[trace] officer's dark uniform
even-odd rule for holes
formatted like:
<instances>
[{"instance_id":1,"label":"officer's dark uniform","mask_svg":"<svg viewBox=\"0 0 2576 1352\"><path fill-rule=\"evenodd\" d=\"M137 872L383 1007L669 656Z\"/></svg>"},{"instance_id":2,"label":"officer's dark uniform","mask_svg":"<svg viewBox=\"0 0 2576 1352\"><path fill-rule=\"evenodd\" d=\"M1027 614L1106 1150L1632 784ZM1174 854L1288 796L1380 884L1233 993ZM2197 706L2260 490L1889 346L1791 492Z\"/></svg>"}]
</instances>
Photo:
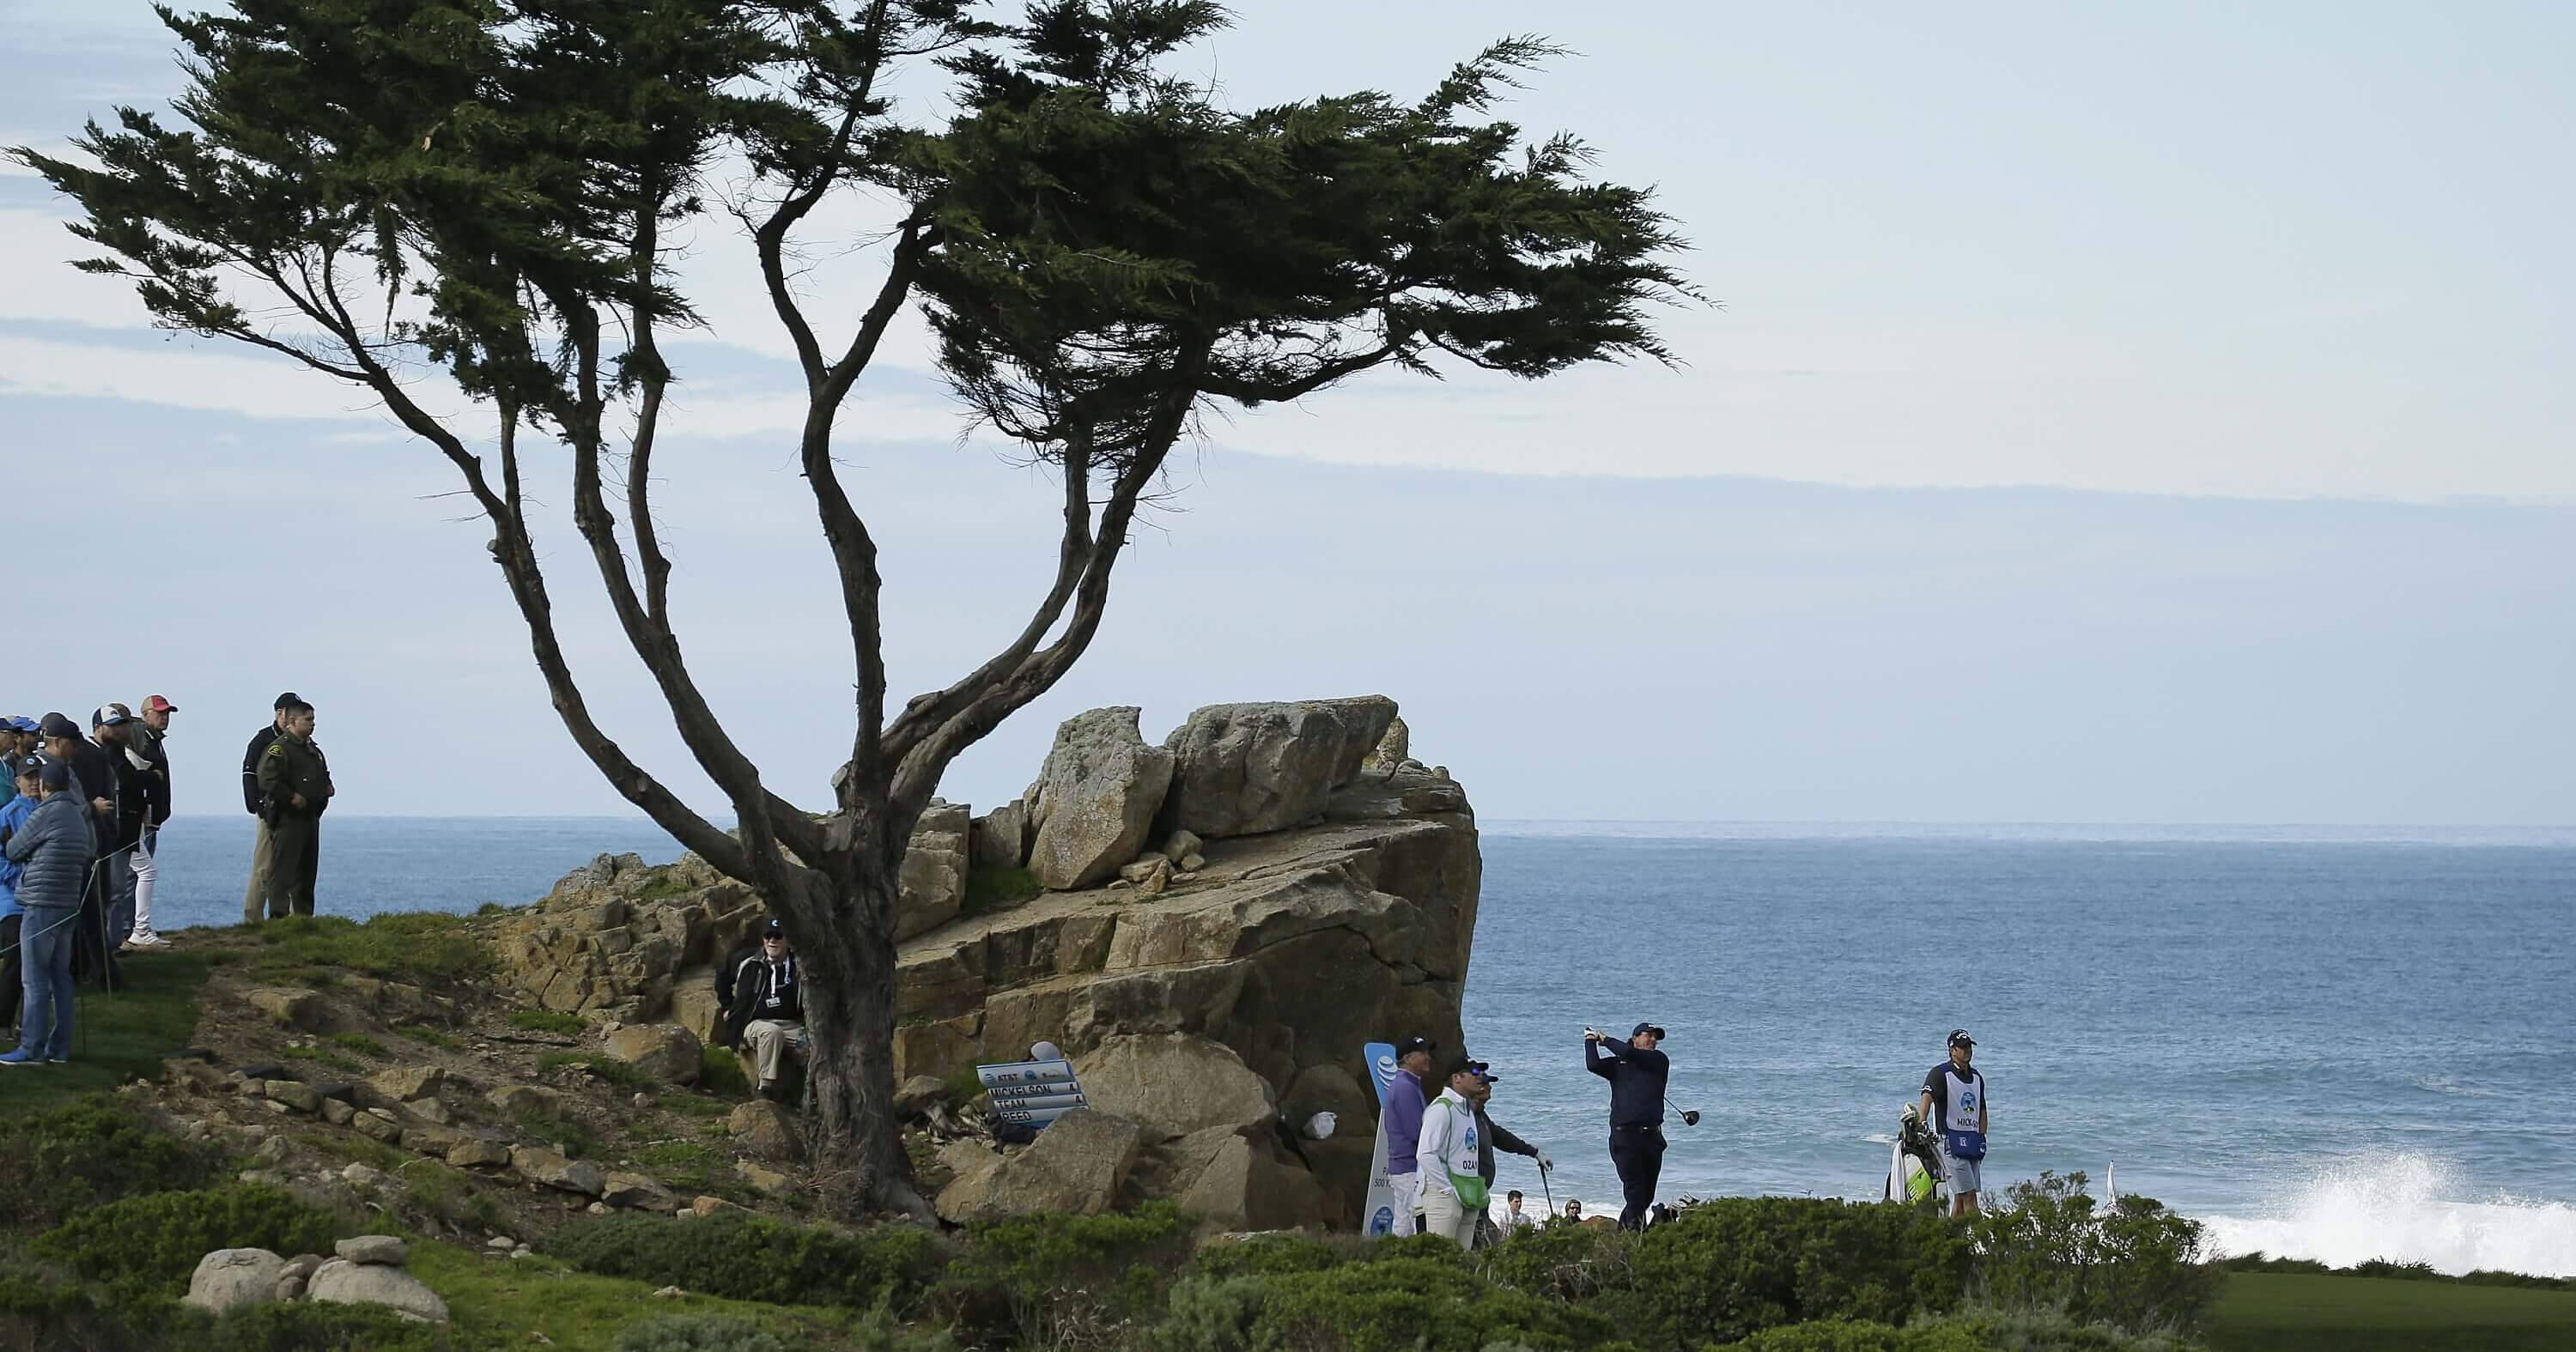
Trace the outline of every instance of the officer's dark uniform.
<instances>
[{"instance_id":1,"label":"officer's dark uniform","mask_svg":"<svg viewBox=\"0 0 2576 1352\"><path fill-rule=\"evenodd\" d=\"M265 906L268 917L315 914L314 890L318 871L318 821L334 792L326 761L320 749L309 739L283 734L261 756L258 773L271 842L265 890ZM305 798L305 807L294 807L295 795Z\"/></svg>"}]
</instances>

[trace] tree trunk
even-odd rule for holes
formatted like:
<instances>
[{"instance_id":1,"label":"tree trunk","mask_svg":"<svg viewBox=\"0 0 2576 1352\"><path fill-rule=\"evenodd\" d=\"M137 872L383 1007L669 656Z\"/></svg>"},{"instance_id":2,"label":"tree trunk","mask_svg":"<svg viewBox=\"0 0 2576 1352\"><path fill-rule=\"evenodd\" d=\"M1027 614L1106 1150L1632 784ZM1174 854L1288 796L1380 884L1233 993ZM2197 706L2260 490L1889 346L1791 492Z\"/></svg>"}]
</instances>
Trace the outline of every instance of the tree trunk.
<instances>
[{"instance_id":1,"label":"tree trunk","mask_svg":"<svg viewBox=\"0 0 2576 1352\"><path fill-rule=\"evenodd\" d=\"M894 1027L896 950L893 938L900 866L864 852L800 874L805 893L783 908L797 953L812 977L804 998L810 1041L808 1065L810 1111L806 1125L817 1177L828 1209L846 1220L891 1211L931 1220L933 1214L913 1183L896 1110L892 1041Z\"/></svg>"}]
</instances>

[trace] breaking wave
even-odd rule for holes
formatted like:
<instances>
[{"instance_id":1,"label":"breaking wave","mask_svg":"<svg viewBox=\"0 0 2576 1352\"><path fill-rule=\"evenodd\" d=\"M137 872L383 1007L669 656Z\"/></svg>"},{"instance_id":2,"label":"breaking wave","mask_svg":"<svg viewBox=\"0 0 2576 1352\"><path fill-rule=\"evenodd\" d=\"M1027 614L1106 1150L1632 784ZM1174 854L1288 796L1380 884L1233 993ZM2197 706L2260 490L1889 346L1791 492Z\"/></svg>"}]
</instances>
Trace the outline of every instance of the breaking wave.
<instances>
[{"instance_id":1,"label":"breaking wave","mask_svg":"<svg viewBox=\"0 0 2576 1352\"><path fill-rule=\"evenodd\" d=\"M2452 1169L2423 1155L2403 1154L2324 1168L2293 1193L2251 1215L2201 1215L2213 1243L2225 1254L2263 1253L2348 1266L2372 1260L2425 1264L2453 1276L2483 1269L2556 1277L2576 1277L2576 1205L2499 1193L2465 1196Z\"/></svg>"}]
</instances>

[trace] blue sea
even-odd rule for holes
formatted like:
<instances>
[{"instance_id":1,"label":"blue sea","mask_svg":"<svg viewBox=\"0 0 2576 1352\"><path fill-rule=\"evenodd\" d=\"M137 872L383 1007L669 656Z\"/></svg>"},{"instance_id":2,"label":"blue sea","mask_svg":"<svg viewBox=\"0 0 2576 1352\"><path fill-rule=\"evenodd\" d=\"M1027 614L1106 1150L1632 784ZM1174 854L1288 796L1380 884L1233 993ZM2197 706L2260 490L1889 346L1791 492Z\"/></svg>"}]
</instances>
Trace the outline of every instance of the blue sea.
<instances>
[{"instance_id":1,"label":"blue sea","mask_svg":"<svg viewBox=\"0 0 2576 1352\"><path fill-rule=\"evenodd\" d=\"M2221 1246L2349 1263L2374 1258L2576 1276L2576 830L1717 825L1487 822L1485 883L1465 1012L1470 1048L1502 1072L1493 1115L1557 1159L1549 1190L1525 1161L1506 1157L1503 1184L1597 1208L1618 1196L1605 1153L1604 1084L1579 1069L1582 1027L1668 1026L1675 1104L1704 1113L1696 1129L1671 1120L1663 1194L1781 1193L1876 1197L1895 1123L1955 1026L1973 1030L1993 1103L1989 1189L2046 1170L2106 1176L2206 1220ZM671 840L637 819L334 819L326 822L321 908L345 915L525 902L600 851L677 857ZM246 818L174 821L163 841L162 927L237 921L251 825Z\"/></svg>"}]
</instances>

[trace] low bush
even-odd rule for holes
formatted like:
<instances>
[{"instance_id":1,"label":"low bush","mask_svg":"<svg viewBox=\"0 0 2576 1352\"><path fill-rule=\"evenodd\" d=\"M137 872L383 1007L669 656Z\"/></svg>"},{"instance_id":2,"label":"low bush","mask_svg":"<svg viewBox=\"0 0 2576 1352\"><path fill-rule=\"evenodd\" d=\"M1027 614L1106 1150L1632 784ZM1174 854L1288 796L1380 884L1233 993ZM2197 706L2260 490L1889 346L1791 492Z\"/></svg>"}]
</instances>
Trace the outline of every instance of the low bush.
<instances>
[{"instance_id":1,"label":"low bush","mask_svg":"<svg viewBox=\"0 0 2576 1352\"><path fill-rule=\"evenodd\" d=\"M1046 1214L982 1223L970 1228L964 1252L949 1266L934 1295L941 1310L970 1342L1016 1341L1018 1346L1097 1346L1159 1317L1170 1281L1191 1255L1190 1229L1172 1203L1157 1200L1131 1212L1089 1216Z\"/></svg>"},{"instance_id":2,"label":"low bush","mask_svg":"<svg viewBox=\"0 0 2576 1352\"><path fill-rule=\"evenodd\" d=\"M1478 1277L1454 1248L1446 1258L1418 1248L1406 1256L1270 1277L1250 1331L1250 1347L1334 1348L1349 1352L1478 1352L1492 1342L1512 1341L1534 1349L1611 1347L1617 1330L1611 1320L1590 1310L1495 1286Z\"/></svg>"},{"instance_id":3,"label":"low bush","mask_svg":"<svg viewBox=\"0 0 2576 1352\"><path fill-rule=\"evenodd\" d=\"M1925 1209L1890 1203L1849 1203L1822 1199L1758 1197L1717 1199L1685 1208L1673 1222L1651 1227L1626 1246L1630 1273L1591 1302L1614 1316L1625 1334L1648 1348L1685 1348L1743 1338L1771 1326L1835 1318L1901 1324L1956 1308L1963 1297L1971 1254L1962 1228Z\"/></svg>"},{"instance_id":4,"label":"low bush","mask_svg":"<svg viewBox=\"0 0 2576 1352\"><path fill-rule=\"evenodd\" d=\"M172 1346L185 1346L192 1352L442 1352L450 1343L438 1328L406 1320L385 1308L301 1302L257 1306L206 1322L203 1333L192 1332L183 1344L174 1338Z\"/></svg>"},{"instance_id":5,"label":"low bush","mask_svg":"<svg viewBox=\"0 0 2576 1352\"><path fill-rule=\"evenodd\" d=\"M1901 1327L1878 1322L1832 1319L1777 1326L1763 1330L1723 1347L1720 1352L1994 1352L1971 1327L1949 1322Z\"/></svg>"},{"instance_id":6,"label":"low bush","mask_svg":"<svg viewBox=\"0 0 2576 1352\"><path fill-rule=\"evenodd\" d=\"M1488 1279L1532 1295L1556 1300L1585 1301L1635 1285L1633 1249L1637 1237L1619 1231L1567 1224L1536 1227L1513 1237L1511 1241L1475 1256Z\"/></svg>"},{"instance_id":7,"label":"low bush","mask_svg":"<svg viewBox=\"0 0 2576 1352\"><path fill-rule=\"evenodd\" d=\"M326 1035L326 1040L338 1046L369 1056L385 1057L390 1054L380 1041L368 1034L343 1032Z\"/></svg>"},{"instance_id":8,"label":"low bush","mask_svg":"<svg viewBox=\"0 0 2576 1352\"><path fill-rule=\"evenodd\" d=\"M545 1244L546 1251L585 1271L737 1299L782 1304L833 1304L865 1309L882 1305L907 1310L938 1274L943 1252L939 1239L919 1227L895 1224L853 1232L795 1225L749 1213L724 1212L693 1220L636 1214L610 1216L568 1227Z\"/></svg>"},{"instance_id":9,"label":"low bush","mask_svg":"<svg viewBox=\"0 0 2576 1352\"><path fill-rule=\"evenodd\" d=\"M283 1254L329 1251L339 1227L335 1218L279 1189L260 1184L231 1183L212 1188L126 1198L77 1214L35 1240L37 1254L62 1263L83 1279L127 1289L180 1294L205 1253L223 1248L262 1248Z\"/></svg>"},{"instance_id":10,"label":"low bush","mask_svg":"<svg viewBox=\"0 0 2576 1352\"><path fill-rule=\"evenodd\" d=\"M2007 1190L2005 1208L1983 1213L1974 1224L1977 1281L1984 1298L2003 1310L2055 1310L2082 1324L2108 1324L2134 1332L2195 1332L2218 1296L2224 1273L2208 1263L2202 1226L2149 1198L2127 1194L2105 1209L2085 1192L2086 1175L2043 1173L2038 1180L2017 1183Z\"/></svg>"},{"instance_id":11,"label":"low bush","mask_svg":"<svg viewBox=\"0 0 2576 1352\"><path fill-rule=\"evenodd\" d=\"M743 1319L718 1315L677 1315L654 1319L622 1331L613 1345L615 1352L786 1352L786 1346L776 1336Z\"/></svg>"},{"instance_id":12,"label":"low bush","mask_svg":"<svg viewBox=\"0 0 2576 1352\"><path fill-rule=\"evenodd\" d=\"M123 1197L208 1186L224 1175L223 1158L217 1150L167 1134L143 1111L100 1094L18 1119L0 1132L0 1214L16 1225L39 1229Z\"/></svg>"}]
</instances>

